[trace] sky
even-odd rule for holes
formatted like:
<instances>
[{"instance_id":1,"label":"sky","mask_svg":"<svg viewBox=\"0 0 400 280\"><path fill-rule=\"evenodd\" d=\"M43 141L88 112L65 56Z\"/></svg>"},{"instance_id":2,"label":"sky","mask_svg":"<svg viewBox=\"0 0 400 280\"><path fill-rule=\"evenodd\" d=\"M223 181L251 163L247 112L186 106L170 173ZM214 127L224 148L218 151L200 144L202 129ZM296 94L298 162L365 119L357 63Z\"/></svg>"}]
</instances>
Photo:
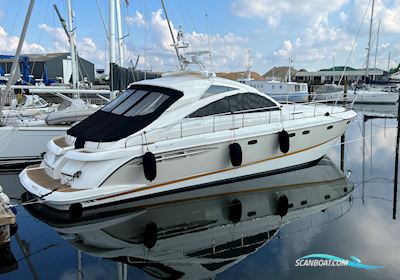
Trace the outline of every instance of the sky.
<instances>
[{"instance_id":1,"label":"sky","mask_svg":"<svg viewBox=\"0 0 400 280\"><path fill-rule=\"evenodd\" d=\"M316 0L165 0L168 15L175 34L180 27L190 45L189 51L210 51L212 55L205 55L202 59L207 70L217 72L245 71L249 61L249 49L251 54L252 70L263 74L274 66L288 66L290 57L293 66L297 69L317 70L345 64L355 68L365 68L371 12L371 0L338 0L334 1ZM138 68L156 71L169 71L177 69L177 61L167 23L160 0L129 0L128 7L125 0L121 1L125 66L132 66L139 55ZM108 30L108 0L71 0L75 16L74 20L78 53L84 58L95 63L96 68L105 68L108 62L109 54L106 27ZM370 67L376 66L384 70L388 69L390 52L390 67L396 66L400 61L400 0L375 0L375 11L373 23ZM67 19L67 0L36 0L36 1L22 53L45 53L69 51L68 40L51 5L57 5L65 19ZM15 52L29 0L0 0L0 54L11 54ZM379 40L376 40L379 21L381 21Z\"/></svg>"}]
</instances>

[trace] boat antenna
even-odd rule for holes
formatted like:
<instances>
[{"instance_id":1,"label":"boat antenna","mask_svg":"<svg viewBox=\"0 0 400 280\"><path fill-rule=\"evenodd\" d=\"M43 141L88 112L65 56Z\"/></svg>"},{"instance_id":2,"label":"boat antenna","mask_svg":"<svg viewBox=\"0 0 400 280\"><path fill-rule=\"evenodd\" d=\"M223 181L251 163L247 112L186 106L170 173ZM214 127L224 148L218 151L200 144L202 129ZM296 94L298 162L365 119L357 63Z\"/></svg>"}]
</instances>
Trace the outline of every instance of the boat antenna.
<instances>
[{"instance_id":1,"label":"boat antenna","mask_svg":"<svg viewBox=\"0 0 400 280\"><path fill-rule=\"evenodd\" d=\"M10 94L11 89L11 85L14 81L17 70L17 67L19 67L19 61L20 55L25 38L30 19L32 12L34 6L35 0L30 0L27 13L25 19L16 51L16 52L12 65L9 78L7 82L6 88L4 93L1 95L0 110L0 115L5 102L6 97Z\"/></svg>"},{"instance_id":2,"label":"boat antenna","mask_svg":"<svg viewBox=\"0 0 400 280\"><path fill-rule=\"evenodd\" d=\"M163 9L167 22L168 26L171 36L173 43L174 48L179 62L179 66L180 70L184 71L184 68L181 62L181 56L180 58L178 47L176 42L175 39L172 28L170 22L165 5L164 0L161 0L162 5ZM179 37L179 34L178 35Z\"/></svg>"},{"instance_id":3,"label":"boat antenna","mask_svg":"<svg viewBox=\"0 0 400 280\"><path fill-rule=\"evenodd\" d=\"M372 28L373 22L374 8L375 0L372 0L371 18L370 19L369 37L368 43L367 54L366 68L365 75L365 83L369 82L369 64L370 52L371 46Z\"/></svg>"},{"instance_id":4,"label":"boat antenna","mask_svg":"<svg viewBox=\"0 0 400 280\"><path fill-rule=\"evenodd\" d=\"M210 37L209 26L209 20L207 12L205 15L206 19L207 36L208 40L208 44L209 58L210 67L212 70L212 62L211 45Z\"/></svg>"},{"instance_id":5,"label":"boat antenna","mask_svg":"<svg viewBox=\"0 0 400 280\"><path fill-rule=\"evenodd\" d=\"M248 49L248 62L246 72L248 81L249 80L251 80L251 69L253 65L252 64L252 56L251 49Z\"/></svg>"}]
</instances>

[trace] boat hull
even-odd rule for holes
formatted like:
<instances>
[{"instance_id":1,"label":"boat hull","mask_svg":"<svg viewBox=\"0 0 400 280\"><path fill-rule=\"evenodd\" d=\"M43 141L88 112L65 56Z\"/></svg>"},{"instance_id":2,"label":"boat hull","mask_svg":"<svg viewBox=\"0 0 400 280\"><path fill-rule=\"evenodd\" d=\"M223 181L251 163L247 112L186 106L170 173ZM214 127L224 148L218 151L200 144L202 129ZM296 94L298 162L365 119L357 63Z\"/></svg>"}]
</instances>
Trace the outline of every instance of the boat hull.
<instances>
[{"instance_id":1,"label":"boat hull","mask_svg":"<svg viewBox=\"0 0 400 280\"><path fill-rule=\"evenodd\" d=\"M69 127L16 127L6 126L4 127L0 127L0 166L6 166L24 164L42 161L43 154L47 149L47 143L53 138L64 134Z\"/></svg>"},{"instance_id":2,"label":"boat hull","mask_svg":"<svg viewBox=\"0 0 400 280\"><path fill-rule=\"evenodd\" d=\"M57 192L46 195L51 192L35 183L25 169L20 176L21 182L26 190L37 197L46 196L44 204L52 208L62 211L68 211L71 205L79 203L83 208L87 209L129 201L135 201L152 198L162 197L168 195L182 193L189 191L211 187L231 181L236 181L286 171L289 169L297 169L315 163L325 155L328 150L336 142L336 138L306 150L290 153L279 157L266 159L258 162L249 163L240 167L231 168L227 170L217 170L207 173L199 174L173 181L166 181L162 183L137 186L109 187L104 187L99 193L98 189L83 190L76 192L66 192L61 195ZM185 168L184 164L175 168Z\"/></svg>"}]
</instances>

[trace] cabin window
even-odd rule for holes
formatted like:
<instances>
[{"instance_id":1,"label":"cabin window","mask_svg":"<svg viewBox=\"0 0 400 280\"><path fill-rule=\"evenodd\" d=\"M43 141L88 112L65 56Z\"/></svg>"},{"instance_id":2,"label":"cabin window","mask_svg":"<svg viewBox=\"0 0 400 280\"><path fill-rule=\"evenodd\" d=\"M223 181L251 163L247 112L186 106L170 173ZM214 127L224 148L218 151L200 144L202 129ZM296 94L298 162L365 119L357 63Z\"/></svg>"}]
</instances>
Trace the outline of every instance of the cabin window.
<instances>
[{"instance_id":1,"label":"cabin window","mask_svg":"<svg viewBox=\"0 0 400 280\"><path fill-rule=\"evenodd\" d=\"M149 91L145 90L128 90L118 98L108 104L101 109L102 111L109 112L113 114L126 116L129 117L138 116L142 116L153 112L170 97L167 95L162 93ZM116 100L119 102L114 102Z\"/></svg>"},{"instance_id":2,"label":"cabin window","mask_svg":"<svg viewBox=\"0 0 400 280\"><path fill-rule=\"evenodd\" d=\"M213 85L209 87L202 97L203 98L217 94L231 91L235 90L239 90L237 88L229 87L225 86Z\"/></svg>"},{"instance_id":3,"label":"cabin window","mask_svg":"<svg viewBox=\"0 0 400 280\"><path fill-rule=\"evenodd\" d=\"M127 99L135 90L131 89L128 89L115 99L110 102L104 106L101 110L106 112L110 112L111 111Z\"/></svg>"},{"instance_id":4,"label":"cabin window","mask_svg":"<svg viewBox=\"0 0 400 280\"><path fill-rule=\"evenodd\" d=\"M296 93L298 91L300 91L300 85L295 85L295 89Z\"/></svg>"},{"instance_id":5,"label":"cabin window","mask_svg":"<svg viewBox=\"0 0 400 280\"><path fill-rule=\"evenodd\" d=\"M147 91L137 90L139 91L136 91L132 94L120 104L110 112L116 114L121 115L129 109L138 103L144 98L147 93Z\"/></svg>"},{"instance_id":6,"label":"cabin window","mask_svg":"<svg viewBox=\"0 0 400 280\"><path fill-rule=\"evenodd\" d=\"M260 95L252 93L246 93L242 94L238 94L231 96L226 97L212 103L204 107L199 109L190 115L191 118L208 116L213 115L228 113L239 113L242 111L250 110L254 110L258 112L268 110L275 110L279 109L275 103L268 99ZM256 109L261 109L259 110L255 110Z\"/></svg>"},{"instance_id":7,"label":"cabin window","mask_svg":"<svg viewBox=\"0 0 400 280\"><path fill-rule=\"evenodd\" d=\"M164 102L168 99L168 96L160 93L154 92L153 92L149 94L138 103L134 106L128 111L124 113L124 116L129 116L127 117L136 116L142 116L153 112Z\"/></svg>"},{"instance_id":8,"label":"cabin window","mask_svg":"<svg viewBox=\"0 0 400 280\"><path fill-rule=\"evenodd\" d=\"M226 97L222 99L212 103L198 110L190 115L190 117L200 117L212 115L227 113L231 112L230 106L229 102L228 97Z\"/></svg>"}]
</instances>

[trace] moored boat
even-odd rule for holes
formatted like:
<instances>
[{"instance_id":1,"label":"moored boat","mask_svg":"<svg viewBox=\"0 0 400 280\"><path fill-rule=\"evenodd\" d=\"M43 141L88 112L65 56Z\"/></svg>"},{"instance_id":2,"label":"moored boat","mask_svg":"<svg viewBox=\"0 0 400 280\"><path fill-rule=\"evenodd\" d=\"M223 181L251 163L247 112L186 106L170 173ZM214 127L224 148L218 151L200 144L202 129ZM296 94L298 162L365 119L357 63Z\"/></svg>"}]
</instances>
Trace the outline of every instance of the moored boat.
<instances>
[{"instance_id":1,"label":"moored boat","mask_svg":"<svg viewBox=\"0 0 400 280\"><path fill-rule=\"evenodd\" d=\"M88 208L130 200L135 200L198 188L226 180L244 178L294 168L320 159L339 136L343 134L351 119L356 116L355 112L346 108L316 104L303 105L295 104L281 105L275 100L253 88L234 81L217 78L209 72L179 72L157 79L134 83L120 96L80 123L68 130L65 136L51 140L48 144L48 150L40 166L28 167L20 175L21 182L26 190L47 205L60 210L68 210L72 207Z\"/></svg>"}]
</instances>

